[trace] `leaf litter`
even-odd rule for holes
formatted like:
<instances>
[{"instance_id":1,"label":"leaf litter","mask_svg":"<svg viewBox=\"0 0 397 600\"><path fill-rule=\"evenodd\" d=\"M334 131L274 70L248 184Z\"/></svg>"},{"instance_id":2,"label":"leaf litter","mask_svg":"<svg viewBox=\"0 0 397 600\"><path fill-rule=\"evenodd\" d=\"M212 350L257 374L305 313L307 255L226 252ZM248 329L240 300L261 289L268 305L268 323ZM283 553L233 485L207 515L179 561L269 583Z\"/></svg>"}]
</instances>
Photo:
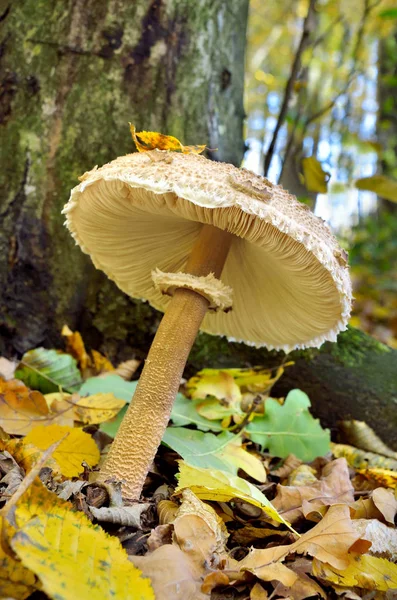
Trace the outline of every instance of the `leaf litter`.
<instances>
[{"instance_id":1,"label":"leaf litter","mask_svg":"<svg viewBox=\"0 0 397 600\"><path fill-rule=\"evenodd\" d=\"M340 424L346 441L355 445L330 444L329 434L310 414L310 399L301 390L292 390L286 398L271 398L271 388L288 364L276 369L205 369L181 387L163 443L147 477L142 500L127 506L123 503L118 482L96 483L97 466L116 432L138 382L130 381L140 363L134 359L115 368L105 356L86 350L80 334L65 328L66 351L35 349L26 354L18 366L1 361L0 398L0 598L23 600L33 595L64 600L103 598L177 600L290 598L296 600L314 597L380 599L397 597L396 456L362 421Z\"/></svg>"}]
</instances>

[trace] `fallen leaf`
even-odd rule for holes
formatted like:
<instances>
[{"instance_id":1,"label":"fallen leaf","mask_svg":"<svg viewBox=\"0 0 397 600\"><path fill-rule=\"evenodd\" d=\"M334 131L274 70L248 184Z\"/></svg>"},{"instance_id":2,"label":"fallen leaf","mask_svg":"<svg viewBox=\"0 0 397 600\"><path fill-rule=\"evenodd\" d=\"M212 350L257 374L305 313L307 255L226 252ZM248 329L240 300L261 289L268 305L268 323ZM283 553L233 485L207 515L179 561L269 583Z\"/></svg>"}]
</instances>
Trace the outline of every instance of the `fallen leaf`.
<instances>
[{"instance_id":1,"label":"fallen leaf","mask_svg":"<svg viewBox=\"0 0 397 600\"><path fill-rule=\"evenodd\" d=\"M251 590L250 595L250 600L266 600L268 599L268 595L266 591L259 583L256 583Z\"/></svg>"},{"instance_id":2,"label":"fallen leaf","mask_svg":"<svg viewBox=\"0 0 397 600\"><path fill-rule=\"evenodd\" d=\"M200 415L197 410L197 406L203 401L199 400L191 400L185 397L181 394L177 394L173 407L171 415L171 419L176 426L182 426L190 424L194 424L200 431L223 431L221 420L216 421L210 420Z\"/></svg>"},{"instance_id":3,"label":"fallen leaf","mask_svg":"<svg viewBox=\"0 0 397 600\"><path fill-rule=\"evenodd\" d=\"M322 470L320 479L308 485L287 486L281 485L277 485L277 492L275 497L272 502L277 511L286 519L293 524L303 516L303 504L305 501L310 504L304 508L307 513L309 509L315 510L322 506L328 506L333 504L354 503L354 489L351 483L348 467L345 459L341 458L333 461L325 465Z\"/></svg>"},{"instance_id":4,"label":"fallen leaf","mask_svg":"<svg viewBox=\"0 0 397 600\"><path fill-rule=\"evenodd\" d=\"M155 149L160 150L166 150L175 152L201 154L206 149L206 145L190 146L183 146L179 140L172 136L168 136L160 133L144 131L137 133L134 125L130 124L130 130L137 149L140 152L147 152Z\"/></svg>"},{"instance_id":5,"label":"fallen leaf","mask_svg":"<svg viewBox=\"0 0 397 600\"><path fill-rule=\"evenodd\" d=\"M15 362L7 359L3 357L0 357L0 378L6 380L6 381L14 378L15 371L18 363Z\"/></svg>"},{"instance_id":6,"label":"fallen leaf","mask_svg":"<svg viewBox=\"0 0 397 600\"><path fill-rule=\"evenodd\" d=\"M343 457L345 458L350 466L356 469L365 469L369 467L379 468L383 468L391 470L397 470L397 460L378 454L361 450L352 446L345 444L337 444L331 443L331 449L334 456L338 458Z\"/></svg>"},{"instance_id":7,"label":"fallen leaf","mask_svg":"<svg viewBox=\"0 0 397 600\"><path fill-rule=\"evenodd\" d=\"M367 554L361 555L350 555L347 564L341 570L335 567L320 561L315 558L313 561L313 575L326 581L345 587L357 587L370 590L386 591L393 589L397 589L397 565L392 563L386 559L374 557Z\"/></svg>"},{"instance_id":8,"label":"fallen leaf","mask_svg":"<svg viewBox=\"0 0 397 600\"><path fill-rule=\"evenodd\" d=\"M360 537L358 533L354 531L348 507L344 505L335 505L330 507L321 521L292 544L273 547L262 550L253 549L239 564L241 569L252 571L270 565L284 559L289 554L295 553L302 554L308 554L330 564L336 568L343 569L349 564L348 552L351 547Z\"/></svg>"},{"instance_id":9,"label":"fallen leaf","mask_svg":"<svg viewBox=\"0 0 397 600\"><path fill-rule=\"evenodd\" d=\"M35 574L31 571L18 560L9 555L5 552L0 543L0 598L5 599L24 600L30 596L35 591L40 588L40 584ZM9 525L5 523L4 519L0 516L0 533L5 526L9 531L5 534L7 538L12 536L14 531Z\"/></svg>"},{"instance_id":10,"label":"fallen leaf","mask_svg":"<svg viewBox=\"0 0 397 600\"><path fill-rule=\"evenodd\" d=\"M116 372L110 360L99 352L95 350L91 350L92 362L91 360L92 367L95 373L103 375Z\"/></svg>"},{"instance_id":11,"label":"fallen leaf","mask_svg":"<svg viewBox=\"0 0 397 600\"><path fill-rule=\"evenodd\" d=\"M141 523L141 514L151 506L150 502L149 503L135 504L131 506L123 507L105 507L97 508L89 505L89 509L94 518L101 522L107 522L123 526L138 528L142 528Z\"/></svg>"},{"instance_id":12,"label":"fallen leaf","mask_svg":"<svg viewBox=\"0 0 397 600\"><path fill-rule=\"evenodd\" d=\"M395 489L397 482L397 472L385 469L379 468L371 468L367 469L357 469L357 473L362 476L367 480L374 483L378 486L381 486L390 488Z\"/></svg>"},{"instance_id":13,"label":"fallen leaf","mask_svg":"<svg viewBox=\"0 0 397 600\"><path fill-rule=\"evenodd\" d=\"M302 600L316 596L317 597L319 596L325 599L327 598L325 591L319 586L320 585L305 573L294 569L294 564L289 566L296 575L296 581L290 586L280 583L276 585L274 591L275 595L284 598L289 598L292 600Z\"/></svg>"},{"instance_id":14,"label":"fallen leaf","mask_svg":"<svg viewBox=\"0 0 397 600\"><path fill-rule=\"evenodd\" d=\"M372 495L372 499L376 507L382 514L385 520L393 526L395 522L395 517L397 513L397 499L395 495L392 490L380 487L373 490Z\"/></svg>"},{"instance_id":15,"label":"fallen leaf","mask_svg":"<svg viewBox=\"0 0 397 600\"><path fill-rule=\"evenodd\" d=\"M300 487L305 486L309 486L314 483L318 482L316 475L316 470L306 464L300 465L289 474L287 485L290 486L298 486Z\"/></svg>"},{"instance_id":16,"label":"fallen leaf","mask_svg":"<svg viewBox=\"0 0 397 600\"><path fill-rule=\"evenodd\" d=\"M330 437L329 430L322 429L318 419L314 419L309 411L310 401L307 395L302 391L295 389L290 392L282 406L276 400L269 398L266 403L265 415L257 417L244 429L254 442L269 450L272 455L283 458L292 453L302 460L307 462L312 460L318 456L322 456L329 451Z\"/></svg>"},{"instance_id":17,"label":"fallen leaf","mask_svg":"<svg viewBox=\"0 0 397 600\"><path fill-rule=\"evenodd\" d=\"M266 515L277 522L285 525L291 529L290 524L282 517L278 513L269 500L256 487L240 477L230 475L224 472L213 469L203 469L189 465L183 461L179 461L178 487L175 492L180 492L186 488L190 488L200 499L209 500L220 502L226 502L238 498L262 509Z\"/></svg>"},{"instance_id":18,"label":"fallen leaf","mask_svg":"<svg viewBox=\"0 0 397 600\"><path fill-rule=\"evenodd\" d=\"M44 397L39 391L31 391L19 380L11 380L7 381L0 379L0 426L8 433L20 435L26 435L31 429L39 424L48 425L56 423L63 423L67 422L72 424L70 417L67 413L69 406L66 407L54 405L54 410L50 410Z\"/></svg>"},{"instance_id":19,"label":"fallen leaf","mask_svg":"<svg viewBox=\"0 0 397 600\"><path fill-rule=\"evenodd\" d=\"M397 462L397 453L384 444L382 440L377 435L372 428L363 421L353 420L344 420L346 421L341 421L340 426L345 436L348 443L363 450L395 459Z\"/></svg>"},{"instance_id":20,"label":"fallen leaf","mask_svg":"<svg viewBox=\"0 0 397 600\"><path fill-rule=\"evenodd\" d=\"M78 362L79 366L82 371L85 371L90 364L91 360L87 352L81 335L78 331L74 332L66 325L64 325L61 332L61 335L66 338L66 351L74 357Z\"/></svg>"},{"instance_id":21,"label":"fallen leaf","mask_svg":"<svg viewBox=\"0 0 397 600\"><path fill-rule=\"evenodd\" d=\"M117 538L109 536L101 528L93 526L83 513L71 512L69 503L61 501L55 495L55 505L46 503L45 512L39 501L36 501L37 516L27 521L11 540L12 547L25 566L39 576L44 590L49 596L61 600L103 600L104 588L107 595L128 600L154 600L154 594L149 581L141 577L141 573L131 565Z\"/></svg>"},{"instance_id":22,"label":"fallen leaf","mask_svg":"<svg viewBox=\"0 0 397 600\"><path fill-rule=\"evenodd\" d=\"M48 426L38 426L31 430L24 440L24 444L32 444L43 451L50 447L53 443L59 440L67 434L67 438L63 440L53 454L53 458L59 466L61 474L67 477L74 477L79 475L83 470L82 463L85 462L91 467L98 463L100 456L99 449L90 435L77 428L71 428L55 425Z\"/></svg>"},{"instance_id":23,"label":"fallen leaf","mask_svg":"<svg viewBox=\"0 0 397 600\"><path fill-rule=\"evenodd\" d=\"M210 595L213 589L219 586L225 586L229 584L229 579L227 575L223 572L218 570L213 572L206 575L201 586L201 591L206 594Z\"/></svg>"},{"instance_id":24,"label":"fallen leaf","mask_svg":"<svg viewBox=\"0 0 397 600\"><path fill-rule=\"evenodd\" d=\"M242 469L249 475L258 481L265 482L267 477L266 471L260 459L256 456L246 451L241 445L241 437L225 430L217 436L213 434L184 428L167 427L162 441L178 453L189 465L200 467L217 469L237 475L238 470Z\"/></svg>"},{"instance_id":25,"label":"fallen leaf","mask_svg":"<svg viewBox=\"0 0 397 600\"><path fill-rule=\"evenodd\" d=\"M266 565L259 565L256 567L252 566L249 568L241 567L242 569L250 572L260 579L267 582L274 581L282 582L286 586L291 587L298 578L296 574L282 563L280 562L276 562ZM251 557L249 554L247 558Z\"/></svg>"},{"instance_id":26,"label":"fallen leaf","mask_svg":"<svg viewBox=\"0 0 397 600\"><path fill-rule=\"evenodd\" d=\"M114 371L114 374L118 375L127 381L130 381L141 363L141 361L134 359L130 359L119 364Z\"/></svg>"},{"instance_id":27,"label":"fallen leaf","mask_svg":"<svg viewBox=\"0 0 397 600\"><path fill-rule=\"evenodd\" d=\"M302 461L293 454L289 454L283 462L281 466L276 469L271 470L271 474L280 478L280 479L284 479L290 475L294 470L302 464Z\"/></svg>"},{"instance_id":28,"label":"fallen leaf","mask_svg":"<svg viewBox=\"0 0 397 600\"><path fill-rule=\"evenodd\" d=\"M81 398L75 403L74 410L75 420L88 424L97 424L106 422L116 417L119 412L125 405L127 401L116 398L113 393L99 393Z\"/></svg>"},{"instance_id":29,"label":"fallen leaf","mask_svg":"<svg viewBox=\"0 0 397 600\"><path fill-rule=\"evenodd\" d=\"M291 535L289 531L286 531L275 529L256 527L250 524L248 524L243 527L232 532L232 538L234 543L238 545L244 546L248 546L255 541L272 537L283 537Z\"/></svg>"},{"instance_id":30,"label":"fallen leaf","mask_svg":"<svg viewBox=\"0 0 397 600\"><path fill-rule=\"evenodd\" d=\"M74 358L68 354L42 348L37 348L24 354L15 374L16 378L20 379L30 388L41 391L43 393L49 393L59 391L59 388L69 392L77 391L81 385L82 379Z\"/></svg>"},{"instance_id":31,"label":"fallen leaf","mask_svg":"<svg viewBox=\"0 0 397 600\"><path fill-rule=\"evenodd\" d=\"M186 555L177 545L171 544L165 544L154 551L143 556L133 556L129 559L137 568L141 570L143 575L149 578L153 587L156 600L208 600L208 595L201 592L202 577L202 573L197 570Z\"/></svg>"},{"instance_id":32,"label":"fallen leaf","mask_svg":"<svg viewBox=\"0 0 397 600\"><path fill-rule=\"evenodd\" d=\"M29 473L42 456L43 452L34 445L26 442L26 438L22 439L12 439L7 442L7 449L22 469L27 473ZM55 473L59 473L60 471L58 463L51 457L47 461L47 466L52 469Z\"/></svg>"},{"instance_id":33,"label":"fallen leaf","mask_svg":"<svg viewBox=\"0 0 397 600\"><path fill-rule=\"evenodd\" d=\"M355 519L353 522L353 528L359 535L361 539L366 540L371 543L369 550L369 554L387 559L393 562L397 562L397 529L389 527L383 523L375 519Z\"/></svg>"}]
</instances>

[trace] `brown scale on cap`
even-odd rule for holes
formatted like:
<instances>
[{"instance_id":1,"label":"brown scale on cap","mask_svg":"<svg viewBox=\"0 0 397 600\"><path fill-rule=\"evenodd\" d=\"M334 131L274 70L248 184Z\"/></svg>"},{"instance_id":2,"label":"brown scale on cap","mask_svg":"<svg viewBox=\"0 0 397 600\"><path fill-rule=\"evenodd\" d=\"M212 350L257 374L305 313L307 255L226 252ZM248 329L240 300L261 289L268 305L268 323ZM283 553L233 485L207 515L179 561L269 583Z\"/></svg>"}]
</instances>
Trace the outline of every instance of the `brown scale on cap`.
<instances>
[{"instance_id":1,"label":"brown scale on cap","mask_svg":"<svg viewBox=\"0 0 397 600\"><path fill-rule=\"evenodd\" d=\"M147 359L138 388L102 471L102 478L113 476L126 480L123 493L129 498L138 498L148 469L163 435L189 352L199 329L258 346L288 350L298 347L317 346L327 340L335 341L337 333L346 327L351 307L351 286L343 252L327 225L316 217L284 189L254 174L227 164L212 162L201 156L156 150L150 152L127 155L85 175L82 183L74 189L64 211L67 216L66 223L78 244L107 275L130 296L147 300L165 314ZM208 311L209 299L199 294L201 289L175 289L172 299L161 293L161 287L153 285L152 272L156 269L169 274L184 273L203 279L212 273L233 291L233 311Z\"/></svg>"}]
</instances>

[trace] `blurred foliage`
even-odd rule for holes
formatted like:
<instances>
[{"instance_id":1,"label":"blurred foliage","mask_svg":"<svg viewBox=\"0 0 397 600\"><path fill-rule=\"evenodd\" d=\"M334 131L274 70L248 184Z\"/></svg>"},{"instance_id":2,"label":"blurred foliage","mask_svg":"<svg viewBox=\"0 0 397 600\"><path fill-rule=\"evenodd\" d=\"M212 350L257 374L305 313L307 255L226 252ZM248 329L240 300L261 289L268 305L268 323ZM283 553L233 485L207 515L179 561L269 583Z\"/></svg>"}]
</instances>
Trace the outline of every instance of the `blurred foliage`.
<instances>
[{"instance_id":1,"label":"blurred foliage","mask_svg":"<svg viewBox=\"0 0 397 600\"><path fill-rule=\"evenodd\" d=\"M379 211L378 215L372 215L366 218L361 225L353 228L349 254L356 299L351 324L362 329L397 349L397 273L396 268L397 246L397 212Z\"/></svg>"}]
</instances>

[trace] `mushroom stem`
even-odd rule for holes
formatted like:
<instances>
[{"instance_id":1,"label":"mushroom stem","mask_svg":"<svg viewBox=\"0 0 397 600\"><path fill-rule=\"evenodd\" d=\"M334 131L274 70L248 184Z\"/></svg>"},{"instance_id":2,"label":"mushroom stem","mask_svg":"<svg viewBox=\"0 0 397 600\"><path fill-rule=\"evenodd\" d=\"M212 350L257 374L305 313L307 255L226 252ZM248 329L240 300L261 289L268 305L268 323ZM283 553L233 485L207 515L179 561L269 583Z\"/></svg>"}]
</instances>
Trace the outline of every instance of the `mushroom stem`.
<instances>
[{"instance_id":1,"label":"mushroom stem","mask_svg":"<svg viewBox=\"0 0 397 600\"><path fill-rule=\"evenodd\" d=\"M175 397L179 389L181 379L188 356L210 302L195 291L178 288L171 299L154 339L132 401L124 418L99 475L99 480L104 481L113 478L123 482L122 493L126 500L139 499L145 479L167 426ZM210 225L204 225L194 246L184 271L196 276L205 276L212 273L219 278L227 257L234 235Z\"/></svg>"}]
</instances>

